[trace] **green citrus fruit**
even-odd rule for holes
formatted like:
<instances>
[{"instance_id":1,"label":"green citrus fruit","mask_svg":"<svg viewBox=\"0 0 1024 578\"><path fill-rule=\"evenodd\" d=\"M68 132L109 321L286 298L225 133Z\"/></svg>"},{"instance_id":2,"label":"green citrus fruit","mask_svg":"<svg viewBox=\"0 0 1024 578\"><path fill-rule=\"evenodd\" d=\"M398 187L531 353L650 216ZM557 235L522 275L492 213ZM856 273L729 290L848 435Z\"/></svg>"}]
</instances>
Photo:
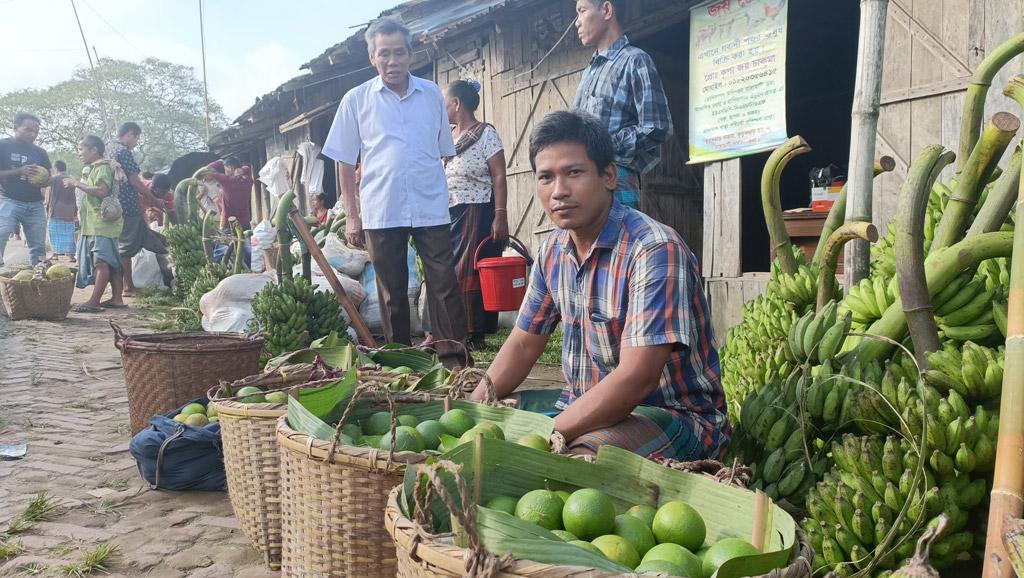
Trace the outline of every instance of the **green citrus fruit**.
<instances>
[{"instance_id":1,"label":"green citrus fruit","mask_svg":"<svg viewBox=\"0 0 1024 578\"><path fill-rule=\"evenodd\" d=\"M30 269L25 269L20 271L14 275L13 280L21 282L26 282L34 280L34 272Z\"/></svg>"},{"instance_id":2,"label":"green citrus fruit","mask_svg":"<svg viewBox=\"0 0 1024 578\"><path fill-rule=\"evenodd\" d=\"M445 413L440 417L439 421L445 428L449 434L457 438L461 436L475 425L474 419L465 411L461 409L452 409Z\"/></svg>"},{"instance_id":3,"label":"green citrus fruit","mask_svg":"<svg viewBox=\"0 0 1024 578\"><path fill-rule=\"evenodd\" d=\"M423 437L415 428L407 426L398 426L395 431L395 445L394 452L401 452L406 451L413 452L422 452L425 448ZM382 436L378 446L382 449L390 451L392 437L390 431Z\"/></svg>"},{"instance_id":4,"label":"green citrus fruit","mask_svg":"<svg viewBox=\"0 0 1024 578\"><path fill-rule=\"evenodd\" d=\"M650 528L652 527L654 518L658 509L648 505L635 505L625 512L626 514L631 515L640 519Z\"/></svg>"},{"instance_id":5,"label":"green citrus fruit","mask_svg":"<svg viewBox=\"0 0 1024 578\"><path fill-rule=\"evenodd\" d=\"M612 534L600 536L594 539L591 543L596 547L610 560L632 569L639 565L640 561L640 557L633 545L620 536Z\"/></svg>"},{"instance_id":6,"label":"green citrus fruit","mask_svg":"<svg viewBox=\"0 0 1024 578\"><path fill-rule=\"evenodd\" d=\"M419 419L414 416L410 415L399 415L397 417L398 425L413 427L415 428L419 423Z\"/></svg>"},{"instance_id":7,"label":"green citrus fruit","mask_svg":"<svg viewBox=\"0 0 1024 578\"><path fill-rule=\"evenodd\" d=\"M219 416L215 415L216 416L209 417L208 420L210 424L217 423L219 423Z\"/></svg>"},{"instance_id":8,"label":"green citrus fruit","mask_svg":"<svg viewBox=\"0 0 1024 578\"><path fill-rule=\"evenodd\" d=\"M198 403L191 403L182 408L180 414L188 415L197 414L206 414L206 408L202 404Z\"/></svg>"},{"instance_id":9,"label":"green citrus fruit","mask_svg":"<svg viewBox=\"0 0 1024 578\"><path fill-rule=\"evenodd\" d=\"M683 570L682 576L688 576L692 578L700 578L703 574L701 559L685 548L677 544L671 543L663 543L655 546L649 550L642 558L642 563L661 561L667 562Z\"/></svg>"},{"instance_id":10,"label":"green citrus fruit","mask_svg":"<svg viewBox=\"0 0 1024 578\"><path fill-rule=\"evenodd\" d=\"M550 452L550 446L548 440L538 434L529 434L520 438L517 443L520 445L533 448L541 451Z\"/></svg>"},{"instance_id":11,"label":"green citrus fruit","mask_svg":"<svg viewBox=\"0 0 1024 578\"><path fill-rule=\"evenodd\" d=\"M439 436L438 452L445 453L450 451L462 443L458 438L445 434Z\"/></svg>"},{"instance_id":12,"label":"green citrus fruit","mask_svg":"<svg viewBox=\"0 0 1024 578\"><path fill-rule=\"evenodd\" d=\"M613 533L624 538L633 545L641 557L645 555L656 543L652 532L643 521L638 518L631 515L624 514L616 516Z\"/></svg>"},{"instance_id":13,"label":"green citrus fruit","mask_svg":"<svg viewBox=\"0 0 1024 578\"><path fill-rule=\"evenodd\" d=\"M656 513L652 526L653 532L658 542L663 543L669 542L681 545L691 551L699 549L702 545L706 536L706 526L700 515L688 504L678 501L672 501L661 506Z\"/></svg>"},{"instance_id":14,"label":"green citrus fruit","mask_svg":"<svg viewBox=\"0 0 1024 578\"><path fill-rule=\"evenodd\" d=\"M519 519L537 524L549 530L559 529L562 525L562 500L553 492L546 490L540 489L531 491L522 496L518 502L515 511L515 516Z\"/></svg>"},{"instance_id":15,"label":"green citrus fruit","mask_svg":"<svg viewBox=\"0 0 1024 578\"><path fill-rule=\"evenodd\" d=\"M652 560L647 562L643 562L635 568L634 572L640 575L658 573L673 577L702 578L699 576L695 576L691 574L687 574L685 570L676 565L664 560Z\"/></svg>"},{"instance_id":16,"label":"green citrus fruit","mask_svg":"<svg viewBox=\"0 0 1024 578\"><path fill-rule=\"evenodd\" d=\"M209 419L205 414L199 413L195 413L189 415L185 418L184 423L189 426L196 427L204 427L209 424Z\"/></svg>"},{"instance_id":17,"label":"green citrus fruit","mask_svg":"<svg viewBox=\"0 0 1024 578\"><path fill-rule=\"evenodd\" d=\"M49 279L59 279L72 276L71 270L67 265L61 264L55 264L46 269L46 277Z\"/></svg>"},{"instance_id":18,"label":"green citrus fruit","mask_svg":"<svg viewBox=\"0 0 1024 578\"><path fill-rule=\"evenodd\" d=\"M578 540L578 537L567 531L563 530L555 529L557 530L551 530L552 533L559 537L562 541L569 542L573 541Z\"/></svg>"},{"instance_id":19,"label":"green citrus fruit","mask_svg":"<svg viewBox=\"0 0 1024 578\"><path fill-rule=\"evenodd\" d=\"M234 395L244 398L239 401L242 403L262 403L265 401L265 397L262 391L258 387L252 386L248 386L240 389Z\"/></svg>"},{"instance_id":20,"label":"green citrus fruit","mask_svg":"<svg viewBox=\"0 0 1024 578\"><path fill-rule=\"evenodd\" d=\"M172 419L177 422L182 423L184 423L188 415L183 414L179 412L179 414L175 415Z\"/></svg>"},{"instance_id":21,"label":"green citrus fruit","mask_svg":"<svg viewBox=\"0 0 1024 578\"><path fill-rule=\"evenodd\" d=\"M426 449L437 450L440 443L440 436L446 433L445 428L436 420L426 420L415 426L424 438Z\"/></svg>"},{"instance_id":22,"label":"green citrus fruit","mask_svg":"<svg viewBox=\"0 0 1024 578\"><path fill-rule=\"evenodd\" d=\"M584 541L580 540L573 540L568 542L568 543L573 545L584 549L592 553L605 557L604 553L598 548L589 542Z\"/></svg>"},{"instance_id":23,"label":"green citrus fruit","mask_svg":"<svg viewBox=\"0 0 1024 578\"><path fill-rule=\"evenodd\" d=\"M516 498L509 496L498 496L487 501L484 506L488 508L505 512L510 515L515 516L516 509L518 501Z\"/></svg>"},{"instance_id":24,"label":"green citrus fruit","mask_svg":"<svg viewBox=\"0 0 1024 578\"><path fill-rule=\"evenodd\" d=\"M217 405L213 403L209 403L206 408L206 415L211 419L219 415L219 410L217 409Z\"/></svg>"},{"instance_id":25,"label":"green citrus fruit","mask_svg":"<svg viewBox=\"0 0 1024 578\"><path fill-rule=\"evenodd\" d=\"M391 416L389 412L381 411L373 414L367 418L362 423L362 430L365 435L383 435L389 432L391 427Z\"/></svg>"},{"instance_id":26,"label":"green citrus fruit","mask_svg":"<svg viewBox=\"0 0 1024 578\"><path fill-rule=\"evenodd\" d=\"M270 393L266 395L266 403L271 404L288 404L288 391L270 391Z\"/></svg>"},{"instance_id":27,"label":"green citrus fruit","mask_svg":"<svg viewBox=\"0 0 1024 578\"><path fill-rule=\"evenodd\" d=\"M476 425L464 433L459 439L460 443L474 442L478 434L486 438L503 440L504 436L503 431L496 425L488 422L484 422Z\"/></svg>"},{"instance_id":28,"label":"green citrus fruit","mask_svg":"<svg viewBox=\"0 0 1024 578\"><path fill-rule=\"evenodd\" d=\"M703 547L694 552L694 553L698 558L702 563L704 559L709 548L710 547Z\"/></svg>"},{"instance_id":29,"label":"green citrus fruit","mask_svg":"<svg viewBox=\"0 0 1024 578\"><path fill-rule=\"evenodd\" d=\"M368 435L363 435L357 445L362 446L374 448L379 448L380 444L380 441L383 436L378 435L374 436Z\"/></svg>"},{"instance_id":30,"label":"green citrus fruit","mask_svg":"<svg viewBox=\"0 0 1024 578\"><path fill-rule=\"evenodd\" d=\"M341 433L349 437L352 441L354 445L359 445L362 438L362 432L358 425L354 424L346 424L342 426Z\"/></svg>"},{"instance_id":31,"label":"green citrus fruit","mask_svg":"<svg viewBox=\"0 0 1024 578\"><path fill-rule=\"evenodd\" d=\"M592 540L599 536L612 533L615 525L615 515L614 506L610 498L598 490L586 488L574 491L565 502L562 514L565 529L584 540Z\"/></svg>"},{"instance_id":32,"label":"green citrus fruit","mask_svg":"<svg viewBox=\"0 0 1024 578\"><path fill-rule=\"evenodd\" d=\"M563 504L568 500L571 494L571 493L565 490L558 490L554 492L561 497L563 501Z\"/></svg>"},{"instance_id":33,"label":"green citrus fruit","mask_svg":"<svg viewBox=\"0 0 1024 578\"><path fill-rule=\"evenodd\" d=\"M745 540L737 538L725 538L710 546L703 560L702 568L703 572L706 576L712 576L722 564L734 558L761 554L755 547Z\"/></svg>"}]
</instances>

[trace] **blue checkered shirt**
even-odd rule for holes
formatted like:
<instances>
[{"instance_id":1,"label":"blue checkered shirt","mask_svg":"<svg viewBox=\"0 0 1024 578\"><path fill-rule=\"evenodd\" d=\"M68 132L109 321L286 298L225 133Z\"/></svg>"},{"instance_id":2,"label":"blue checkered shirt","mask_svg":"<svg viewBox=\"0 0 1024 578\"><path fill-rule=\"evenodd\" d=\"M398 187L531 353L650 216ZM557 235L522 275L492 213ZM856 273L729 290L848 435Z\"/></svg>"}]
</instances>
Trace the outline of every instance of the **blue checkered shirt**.
<instances>
[{"instance_id":1,"label":"blue checkered shirt","mask_svg":"<svg viewBox=\"0 0 1024 578\"><path fill-rule=\"evenodd\" d=\"M629 44L628 38L624 34L608 49L594 54L589 65L584 71L572 107L594 114L609 128L616 153L616 164L642 175L655 167L661 159L661 146L673 132L671 115L663 86L653 61L646 52Z\"/></svg>"},{"instance_id":2,"label":"blue checkered shirt","mask_svg":"<svg viewBox=\"0 0 1024 578\"><path fill-rule=\"evenodd\" d=\"M563 409L606 377L618 366L621 346L638 347L674 344L658 387L641 404L666 409L701 442L707 456L718 457L731 437L709 309L702 287L697 260L676 231L615 200L605 224L589 255L578 256L567 230L555 229L541 246L517 321L518 328L531 334L550 335L560 321L563 325L562 366L567 385L557 405Z\"/></svg>"}]
</instances>

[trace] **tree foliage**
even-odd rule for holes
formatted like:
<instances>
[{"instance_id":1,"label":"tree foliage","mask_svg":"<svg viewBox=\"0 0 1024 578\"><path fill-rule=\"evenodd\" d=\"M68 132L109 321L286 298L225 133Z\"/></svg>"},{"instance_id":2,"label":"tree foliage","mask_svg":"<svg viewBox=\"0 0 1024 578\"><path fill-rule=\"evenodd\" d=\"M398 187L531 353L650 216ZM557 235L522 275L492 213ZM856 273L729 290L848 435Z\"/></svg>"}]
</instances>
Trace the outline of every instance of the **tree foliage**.
<instances>
[{"instance_id":1,"label":"tree foliage","mask_svg":"<svg viewBox=\"0 0 1024 578\"><path fill-rule=\"evenodd\" d=\"M106 58L99 61L95 71L87 67L77 69L72 78L45 89L20 90L0 95L0 119L10 119L18 112L29 112L41 118L42 126L37 143L49 152L54 160L63 159L72 167L78 167L77 144L84 135L97 134L109 143L115 139L117 126L126 121L134 121L143 128L143 139L134 154L144 170L159 170L168 167L174 159L189 152L206 149L203 86L191 67L150 58L138 63ZM210 101L210 135L219 131L229 123L220 106Z\"/></svg>"}]
</instances>

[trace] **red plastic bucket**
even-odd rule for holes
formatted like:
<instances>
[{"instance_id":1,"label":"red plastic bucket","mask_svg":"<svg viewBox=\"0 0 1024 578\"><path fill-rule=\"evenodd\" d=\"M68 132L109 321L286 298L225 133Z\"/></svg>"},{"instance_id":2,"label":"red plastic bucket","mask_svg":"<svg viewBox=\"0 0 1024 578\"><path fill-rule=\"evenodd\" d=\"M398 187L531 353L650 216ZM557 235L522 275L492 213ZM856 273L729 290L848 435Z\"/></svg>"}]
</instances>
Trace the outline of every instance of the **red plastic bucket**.
<instances>
[{"instance_id":1,"label":"red plastic bucket","mask_svg":"<svg viewBox=\"0 0 1024 578\"><path fill-rule=\"evenodd\" d=\"M510 237L509 246L522 256L515 257L496 257L479 259L480 249L486 244L494 240L489 235L478 245L474 257L474 266L479 273L484 309L491 312L510 311L518 310L526 294L528 269L532 263L532 259L525 247L516 237Z\"/></svg>"}]
</instances>

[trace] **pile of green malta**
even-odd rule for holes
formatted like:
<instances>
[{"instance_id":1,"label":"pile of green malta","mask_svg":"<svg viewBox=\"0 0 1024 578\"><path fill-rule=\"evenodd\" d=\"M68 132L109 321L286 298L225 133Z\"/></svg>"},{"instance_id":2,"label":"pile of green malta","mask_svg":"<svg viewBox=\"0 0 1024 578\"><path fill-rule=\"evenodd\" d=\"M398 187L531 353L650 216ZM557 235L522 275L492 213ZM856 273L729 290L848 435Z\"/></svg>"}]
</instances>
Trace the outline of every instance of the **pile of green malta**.
<instances>
[{"instance_id":1,"label":"pile of green malta","mask_svg":"<svg viewBox=\"0 0 1024 578\"><path fill-rule=\"evenodd\" d=\"M205 406L199 403L191 403L182 408L178 414L173 417L174 421L184 424L190 427L206 427L219 422L219 415L214 405L212 404Z\"/></svg>"},{"instance_id":2,"label":"pile of green malta","mask_svg":"<svg viewBox=\"0 0 1024 578\"><path fill-rule=\"evenodd\" d=\"M18 282L43 282L64 279L72 276L72 272L69 267L63 264L54 264L45 270L45 273L37 277L36 271L32 269L24 269L15 274L12 279Z\"/></svg>"}]
</instances>

